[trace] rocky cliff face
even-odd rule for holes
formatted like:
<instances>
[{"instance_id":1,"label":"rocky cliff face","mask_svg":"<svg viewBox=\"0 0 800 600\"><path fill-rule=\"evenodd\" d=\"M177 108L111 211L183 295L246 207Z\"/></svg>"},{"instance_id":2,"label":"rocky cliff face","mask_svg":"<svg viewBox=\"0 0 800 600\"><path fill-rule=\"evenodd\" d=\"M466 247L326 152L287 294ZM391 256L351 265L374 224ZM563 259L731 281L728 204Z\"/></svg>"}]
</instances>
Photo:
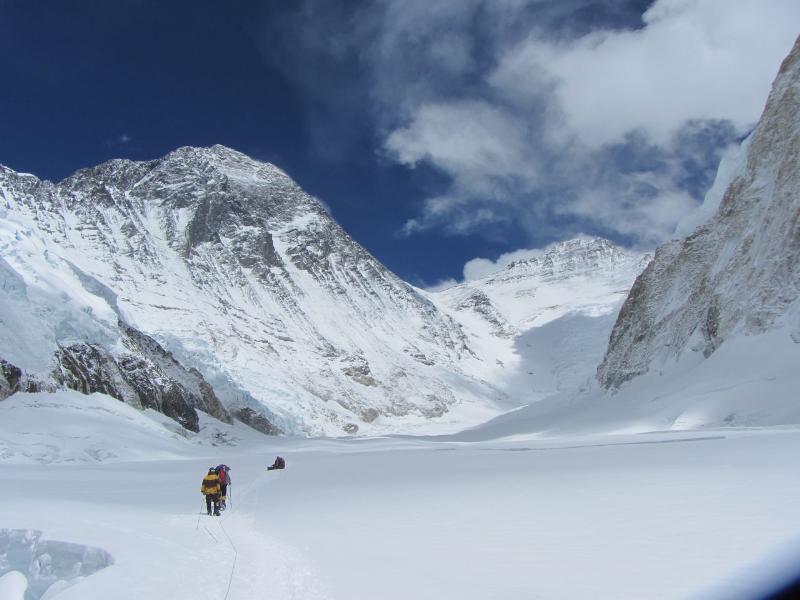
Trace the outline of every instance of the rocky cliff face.
<instances>
[{"instance_id":1,"label":"rocky cliff face","mask_svg":"<svg viewBox=\"0 0 800 600\"><path fill-rule=\"evenodd\" d=\"M659 248L653 261L636 281L614 327L606 355L596 374L604 387L614 388L656 366L667 365L692 352L707 357L733 336L758 334L769 329L785 327L788 334L800 341L800 126L800 46L799 41L783 63L760 121L745 145L743 162L731 178L722 198L707 197L706 203L713 205L720 200L715 214L686 238L672 241Z\"/></svg>"},{"instance_id":2,"label":"rocky cliff face","mask_svg":"<svg viewBox=\"0 0 800 600\"><path fill-rule=\"evenodd\" d=\"M199 429L199 420L196 410L201 410L222 421L230 423L232 419L215 394L211 387L196 369L187 370L179 363L153 339L120 322L122 350L115 352L101 344L83 342L60 346L55 355L57 363L53 377L56 383L83 393L104 393L140 409L153 409L170 417L187 429L196 433Z\"/></svg>"},{"instance_id":3,"label":"rocky cliff face","mask_svg":"<svg viewBox=\"0 0 800 600\"><path fill-rule=\"evenodd\" d=\"M475 375L481 367L459 325L423 294L398 279L341 230L318 202L306 194L282 171L219 145L211 148L181 148L159 160L143 162L116 160L78 172L57 185L0 167L0 278L0 300L8 318L0 323L3 358L31 375L50 381L55 368L57 382L88 391L102 388L143 406L154 404L192 427L187 407L196 407L216 415L238 414L265 430L333 434L412 427L437 418L457 420L461 407L477 418L490 415L499 393ZM152 378L180 383L182 393L169 386L144 392ZM214 387L214 394L203 393L203 385Z\"/></svg>"}]
</instances>

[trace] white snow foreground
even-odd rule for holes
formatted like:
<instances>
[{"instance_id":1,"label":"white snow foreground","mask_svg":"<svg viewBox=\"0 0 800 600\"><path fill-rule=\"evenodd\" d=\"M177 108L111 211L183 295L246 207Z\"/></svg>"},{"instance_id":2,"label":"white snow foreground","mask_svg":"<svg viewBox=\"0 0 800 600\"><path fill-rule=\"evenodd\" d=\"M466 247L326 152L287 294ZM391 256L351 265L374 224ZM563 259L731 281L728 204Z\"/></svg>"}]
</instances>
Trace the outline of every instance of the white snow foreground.
<instances>
[{"instance_id":1,"label":"white snow foreground","mask_svg":"<svg viewBox=\"0 0 800 600\"><path fill-rule=\"evenodd\" d=\"M227 425L206 423L193 440L174 435L158 413L135 411L108 397L62 393L13 396L0 404L0 438L15 450L1 453L0 485L5 491L0 530L43 531L43 539L103 549L110 564L88 576L62 581L42 596L48 600L142 599L365 599L608 598L745 598L752 587L778 585L786 575L775 566L797 564L800 542L795 503L800 491L795 458L800 450L800 428L737 429L545 438L538 433L471 443L454 437L329 440L239 437L234 445L210 445L242 433ZM206 516L199 487L208 467L223 462L233 467L229 508L220 519ZM11 564L0 546L0 584L17 600L30 566ZM286 471L265 471L277 453L287 458ZM48 400L58 407L59 420L44 418Z\"/></svg>"},{"instance_id":2,"label":"white snow foreground","mask_svg":"<svg viewBox=\"0 0 800 600\"><path fill-rule=\"evenodd\" d=\"M24 600L24 594L28 587L27 580L23 574L17 571L11 571L0 577L0 597L4 600Z\"/></svg>"}]
</instances>

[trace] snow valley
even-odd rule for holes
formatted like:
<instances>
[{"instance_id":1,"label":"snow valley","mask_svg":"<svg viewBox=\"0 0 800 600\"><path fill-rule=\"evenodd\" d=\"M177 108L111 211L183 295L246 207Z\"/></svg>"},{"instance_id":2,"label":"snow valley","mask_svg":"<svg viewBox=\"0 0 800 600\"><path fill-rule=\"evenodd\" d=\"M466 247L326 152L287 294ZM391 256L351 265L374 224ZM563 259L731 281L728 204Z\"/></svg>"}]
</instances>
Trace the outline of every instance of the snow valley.
<instances>
[{"instance_id":1,"label":"snow valley","mask_svg":"<svg viewBox=\"0 0 800 600\"><path fill-rule=\"evenodd\" d=\"M265 444L262 436L241 425L216 425L201 430L205 443L172 433L124 404L100 394L87 398L72 391L15 397L0 404L0 418L12 425L11 441L26 450L30 464L4 462L0 483L13 492L0 517L1 577L25 576L31 590L61 599L140 598L143 594L179 600L199 597L244 599L261 598L464 598L738 598L776 584L798 554L791 532L796 530L796 499L800 484L792 474L800 440L797 430L740 430L629 435L570 436L477 442L412 438L374 438L357 441L274 438ZM198 486L209 465L223 462L232 466L228 508L219 519L207 517ZM286 470L266 472L276 453L287 458ZM223 439L234 445L210 445Z\"/></svg>"},{"instance_id":2,"label":"snow valley","mask_svg":"<svg viewBox=\"0 0 800 600\"><path fill-rule=\"evenodd\" d=\"M780 583L800 540L795 508L800 490L794 462L800 438L800 163L800 42L782 65L762 118L736 156L723 165L703 204L652 257L592 236L563 241L484 277L435 293L416 289L396 277L351 238L281 170L222 146L179 149L156 161L114 161L80 171L56 185L0 166L0 429L0 481L14 494L0 517L0 589L10 598L213 597L248 598L607 598L744 597ZM230 510L217 520L198 513L197 486L208 466L223 460L234 468ZM286 471L265 473L275 453L290 457Z\"/></svg>"}]
</instances>

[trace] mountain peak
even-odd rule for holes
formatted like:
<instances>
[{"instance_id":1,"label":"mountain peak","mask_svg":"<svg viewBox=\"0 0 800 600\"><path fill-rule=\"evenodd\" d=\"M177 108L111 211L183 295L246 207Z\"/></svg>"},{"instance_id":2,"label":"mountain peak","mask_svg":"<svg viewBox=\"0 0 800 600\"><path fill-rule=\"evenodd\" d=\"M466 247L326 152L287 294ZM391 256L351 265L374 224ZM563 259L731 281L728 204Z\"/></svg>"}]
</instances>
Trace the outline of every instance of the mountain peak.
<instances>
[{"instance_id":1,"label":"mountain peak","mask_svg":"<svg viewBox=\"0 0 800 600\"><path fill-rule=\"evenodd\" d=\"M640 264L644 258L641 253L623 248L604 238L589 236L582 236L558 242L547 247L539 254L512 262L506 268L487 277L487 282L534 275L547 276L566 276L580 272L614 267L623 263Z\"/></svg>"},{"instance_id":2,"label":"mountain peak","mask_svg":"<svg viewBox=\"0 0 800 600\"><path fill-rule=\"evenodd\" d=\"M295 183L287 173L272 163L260 161L236 150L220 144L216 144L209 147L183 146L169 153L157 162L170 164L176 162L201 168L205 170L210 168L223 174L228 177L240 182L247 182L253 184L265 183L274 184L279 183L296 187Z\"/></svg>"}]
</instances>

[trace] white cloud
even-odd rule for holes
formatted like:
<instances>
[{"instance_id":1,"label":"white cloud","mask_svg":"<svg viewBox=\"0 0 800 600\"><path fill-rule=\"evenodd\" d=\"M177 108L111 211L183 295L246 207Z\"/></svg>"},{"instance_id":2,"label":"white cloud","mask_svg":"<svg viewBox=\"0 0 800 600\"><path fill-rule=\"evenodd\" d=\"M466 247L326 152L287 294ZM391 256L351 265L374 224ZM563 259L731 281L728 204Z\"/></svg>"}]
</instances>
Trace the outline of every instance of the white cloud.
<instances>
[{"instance_id":1,"label":"white cloud","mask_svg":"<svg viewBox=\"0 0 800 600\"><path fill-rule=\"evenodd\" d=\"M428 198L419 217L408 220L400 231L401 235L407 236L436 227L441 227L448 233L457 235L470 233L479 228L486 228L509 225L510 217L497 209L491 198L487 200L485 195L482 206L469 195L455 193L450 195Z\"/></svg>"},{"instance_id":2,"label":"white cloud","mask_svg":"<svg viewBox=\"0 0 800 600\"><path fill-rule=\"evenodd\" d=\"M410 166L424 161L452 178L450 191L427 200L420 216L406 223L405 234L437 227L454 234L484 231L487 223L525 223L532 235L549 224L530 215L555 214L579 219L605 231L627 236L643 244L655 244L669 236L679 219L697 204L697 189L687 189L686 163L698 170L710 169L734 133L743 133L757 120L780 62L793 44L800 21L800 1L788 0L657 0L643 16L643 27L637 30L596 31L578 38L554 40L542 29L510 47L501 42L508 20L495 22L495 67L483 73L485 87L455 98L435 96L403 109L406 121L387 135L384 142L391 158ZM611 150L627 147L634 167L621 163ZM689 146L681 136L692 130L700 132L700 161L697 141ZM424 29L423 6L416 1L414 25ZM728 123L727 138L706 123ZM530 3L503 3L508 13Z\"/></svg>"},{"instance_id":3,"label":"white cloud","mask_svg":"<svg viewBox=\"0 0 800 600\"><path fill-rule=\"evenodd\" d=\"M497 70L489 79L501 93L520 98L531 97L540 94L539 86L530 89L530 82L545 79L554 87L556 100L568 127L581 141L595 147L618 141L631 130L644 130L656 143L665 144L683 124L690 120L728 119L743 132L757 120L780 61L788 52L797 36L800 19L800 3L794 0L658 0L644 15L645 27L635 31L597 32L576 40L556 43L530 38L503 57Z\"/></svg>"},{"instance_id":4,"label":"white cloud","mask_svg":"<svg viewBox=\"0 0 800 600\"><path fill-rule=\"evenodd\" d=\"M628 236L636 240L638 245L649 247L656 245L671 235L679 219L696 207L696 202L687 192L666 185L652 194L638 193L634 190L621 190L613 188L597 189L585 192L575 200L558 208L565 214L576 215L592 221L607 230Z\"/></svg>"},{"instance_id":5,"label":"white cloud","mask_svg":"<svg viewBox=\"0 0 800 600\"><path fill-rule=\"evenodd\" d=\"M288 6L265 38L265 49L289 80L298 81L314 104L311 137L338 156L351 144L378 139L383 157L412 168L423 164L445 175L450 184L435 189L400 233L438 230L450 234L480 234L498 241L526 233L532 245L584 231L651 245L668 236L684 212L699 202L723 150L758 119L772 80L798 32L799 0L656 0L642 17L635 0L377 0L347 6L316 0L296 0L302 11ZM270 52L279 39L285 52ZM353 135L368 128L370 136Z\"/></svg>"},{"instance_id":6,"label":"white cloud","mask_svg":"<svg viewBox=\"0 0 800 600\"><path fill-rule=\"evenodd\" d=\"M511 178L530 183L536 180L536 166L530 159L533 150L529 142L525 124L507 112L482 101L466 101L437 104L425 104L419 107L408 125L391 133L386 141L385 146L399 162L412 165L425 160L434 164L476 192L485 193L494 189L494 182Z\"/></svg>"},{"instance_id":7,"label":"white cloud","mask_svg":"<svg viewBox=\"0 0 800 600\"><path fill-rule=\"evenodd\" d=\"M503 269L515 261L524 260L540 256L547 250L545 249L521 249L511 252L502 254L495 261L484 258L475 258L469 261L464 265L463 274L465 281L471 281L484 278Z\"/></svg>"},{"instance_id":8,"label":"white cloud","mask_svg":"<svg viewBox=\"0 0 800 600\"><path fill-rule=\"evenodd\" d=\"M424 287L425 290L431 292L438 292L452 287L460 283L460 282L452 278L448 278L442 280L435 284L428 286Z\"/></svg>"}]
</instances>

